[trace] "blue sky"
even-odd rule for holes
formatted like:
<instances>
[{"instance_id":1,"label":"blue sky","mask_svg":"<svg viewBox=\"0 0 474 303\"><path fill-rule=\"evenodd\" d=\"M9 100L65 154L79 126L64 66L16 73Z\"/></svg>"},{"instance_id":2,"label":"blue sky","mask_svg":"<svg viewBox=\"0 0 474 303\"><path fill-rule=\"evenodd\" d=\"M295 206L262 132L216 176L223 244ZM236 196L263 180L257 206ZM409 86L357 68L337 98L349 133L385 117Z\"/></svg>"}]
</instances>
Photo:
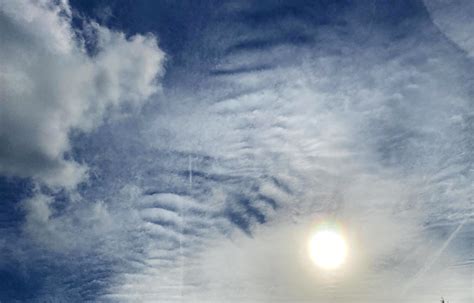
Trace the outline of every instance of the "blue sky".
<instances>
[{"instance_id":1,"label":"blue sky","mask_svg":"<svg viewBox=\"0 0 474 303\"><path fill-rule=\"evenodd\" d=\"M435 302L443 296L454 302L472 302L474 159L474 36L474 6L469 0L397 1L368 0L358 1L26 1L0 0L0 76L0 302L401 302ZM306 252L308 239L316 224L323 221L342 227L349 247L348 259L343 268L333 272L320 271L312 264Z\"/></svg>"}]
</instances>

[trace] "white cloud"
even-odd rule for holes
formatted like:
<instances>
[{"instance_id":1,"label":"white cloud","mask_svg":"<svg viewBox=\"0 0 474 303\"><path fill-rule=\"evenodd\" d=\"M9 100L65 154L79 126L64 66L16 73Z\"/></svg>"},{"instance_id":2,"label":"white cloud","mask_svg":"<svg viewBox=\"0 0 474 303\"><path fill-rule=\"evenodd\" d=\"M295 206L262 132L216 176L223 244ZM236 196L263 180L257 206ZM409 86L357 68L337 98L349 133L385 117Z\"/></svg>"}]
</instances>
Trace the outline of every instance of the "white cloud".
<instances>
[{"instance_id":1,"label":"white cloud","mask_svg":"<svg viewBox=\"0 0 474 303\"><path fill-rule=\"evenodd\" d=\"M433 225L442 224L451 228L472 217L471 193L472 183L469 122L472 105L470 93L463 84L472 82L469 65L456 49L438 41L438 33L426 23L421 23L424 28L414 28L413 35L394 41L386 29L374 30L369 41L362 43L321 30L322 41L310 50L300 48L292 55L299 60L283 62L267 70L242 72L244 52L225 57L226 70L236 71L203 80L203 91L179 90L178 103L168 102L170 109L153 117L153 126L147 130L147 141L160 150L172 149L184 153L205 155L215 161L198 172L202 175L222 177L200 179L200 187L210 186L215 191L196 195L196 200L206 204L216 200L219 190L228 209L244 215L246 206L262 209L257 193L275 200L279 209L262 210L269 222L262 226L252 215L247 216L252 236L230 232L213 243L205 242L205 248L191 245L192 256L171 265L151 264L139 274L122 279L109 292L124 302L159 300L165 302L179 298L187 302L220 302L224 301L255 302L333 300L337 302L430 302L445 294L460 302L468 302L466 292L469 288L465 267L452 267L454 259L467 257L453 248L447 249L431 270L439 276L428 275L417 282L416 291L403 294L405 286L425 264L426 260L444 241L444 237L436 238ZM326 281L317 274L300 249L311 222L320 217L336 217L348 227L358 245L352 254L356 273L341 280ZM257 62L265 62L270 57L279 57L282 47L252 52L248 57ZM231 196L236 192L243 195L253 192L244 206ZM433 292L429 285L434 285L438 292ZM165 134L173 140L162 140Z\"/></svg>"},{"instance_id":2,"label":"white cloud","mask_svg":"<svg viewBox=\"0 0 474 303\"><path fill-rule=\"evenodd\" d=\"M433 237L431 227L441 224L452 228L472 216L472 157L469 147L472 106L463 76L469 70L452 49L439 44L436 35L420 42L418 36L392 41L376 30L370 43L359 45L322 30L322 43L313 49L293 47L290 59L286 46L252 51L244 63L261 62L284 53L281 65L258 71L239 69L248 54L244 51L222 58L226 70L235 71L203 79L203 90L176 85L162 111L150 114L142 123L144 137L138 154L129 153L123 161L133 178L140 186L127 186L118 194L115 186L100 188L108 202L72 206L55 215L50 197L39 195L25 202L27 214L24 232L47 247L64 251L93 251L93 256L111 256L120 260L113 277L104 284L104 298L124 302L226 302L231 297L240 302L309 301L332 298L335 302L380 302L384 300L431 302L443 294L462 302L470 302L465 292L470 286L463 271L470 266L451 266L460 253L448 247L431 268L437 275L428 274L412 283L419 296L411 292L401 299L403 287L426 265L427 258L445 239ZM81 54L72 56L58 56L61 60L87 62L73 65L79 73L72 83L82 83L84 91L56 76L67 92L53 94L78 96L88 102L60 105L60 111L73 112L66 128L88 131L100 122L108 106L120 107L124 99L140 104L155 89L147 82L154 74L144 60L142 68L134 69L134 53L156 53L154 39L140 36L128 40L120 34L90 23L91 32L97 31L101 52L91 59L72 43L53 42L55 52ZM305 242L313 220L336 217L348 229L352 248L347 275L327 278L316 271L305 254ZM60 156L67 148L67 132L56 131L64 136L52 157L55 162L66 163ZM229 218L229 211L236 213L247 225L252 237L240 231ZM54 73L60 73L55 60L44 58ZM26 145L32 150L47 153L48 147ZM54 125L31 114L43 128ZM124 176L111 174L106 176L110 184ZM254 213L263 214L268 221L262 226ZM128 78L139 79L131 90ZM96 75L96 81L85 79L84 75ZM33 129L28 123L23 134ZM100 96L105 102L91 102ZM236 35L230 31L231 45ZM30 75L14 76L28 80ZM341 50L341 54L332 54L333 49ZM46 180L44 168L39 176ZM91 247L100 247L97 255Z\"/></svg>"},{"instance_id":3,"label":"white cloud","mask_svg":"<svg viewBox=\"0 0 474 303\"><path fill-rule=\"evenodd\" d=\"M2 1L0 9L2 45L0 56L2 67L0 74L1 83L0 124L0 174L34 178L50 186L61 186L72 188L87 176L87 167L68 158L66 154L70 149L69 133L74 130L86 132L97 126L111 111L119 112L124 104L136 109L159 89L158 77L163 73L164 53L158 48L156 38L151 35L135 35L130 37L91 22L85 25L87 34L83 35L71 27L71 10L67 2L43 1ZM97 54L91 56L86 53L84 39L97 39Z\"/></svg>"}]
</instances>

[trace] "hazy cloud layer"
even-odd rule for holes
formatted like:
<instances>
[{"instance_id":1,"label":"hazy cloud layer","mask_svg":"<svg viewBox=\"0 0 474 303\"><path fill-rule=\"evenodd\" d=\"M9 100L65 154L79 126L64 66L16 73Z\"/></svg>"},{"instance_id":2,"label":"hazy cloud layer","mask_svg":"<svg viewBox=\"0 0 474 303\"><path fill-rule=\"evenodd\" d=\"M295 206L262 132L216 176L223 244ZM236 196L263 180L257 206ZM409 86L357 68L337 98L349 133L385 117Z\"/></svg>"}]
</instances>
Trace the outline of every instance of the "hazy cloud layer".
<instances>
[{"instance_id":1,"label":"hazy cloud layer","mask_svg":"<svg viewBox=\"0 0 474 303\"><path fill-rule=\"evenodd\" d=\"M154 126L145 125L145 136L156 150L176 150L183 154L180 168L170 168L166 174L181 174L175 183L187 187L192 183L201 190L190 191L197 205L212 205L212 209L245 233L225 232L203 248L181 231L185 222L201 215L181 213L174 237L182 240L191 255L181 253L179 247L157 258L165 261L180 255L174 263L155 261L139 273L119 277L119 287L112 287L106 297L126 301L164 301L219 302L223 301L256 302L333 300L337 302L430 302L444 295L461 302L467 302L471 299L469 276L470 269L469 232L472 228L472 110L472 61L446 40L423 14L406 18L399 27L377 29L379 21L358 15L365 6L355 7L355 13L347 13L344 20L349 26L339 31L330 27L314 29L295 11L270 19L279 6L259 8L236 5L219 11L236 17L227 23L221 19L207 28L206 42L216 47L215 53L226 54L210 67L210 76L201 82L198 92L184 88L168 98L181 102L169 102L165 111L152 118ZM347 227L354 253L346 271L335 276L318 273L307 260L304 247L312 223L322 218L335 218ZM273 22L286 29L299 28L302 44L284 36ZM164 226L162 216L156 213L157 230ZM409 28L411 35L397 36ZM194 165L186 165L190 158Z\"/></svg>"},{"instance_id":2,"label":"hazy cloud layer","mask_svg":"<svg viewBox=\"0 0 474 303\"><path fill-rule=\"evenodd\" d=\"M31 292L30 300L129 302L403 302L429 303L444 295L452 302L466 303L472 301L473 161L473 59L444 35L420 1L398 1L396 5L367 0L353 5L318 2L287 4L272 1L252 2L235 1L217 5L185 5L186 21L193 25L193 13L207 17L186 30L186 43L173 59L163 94L156 98L155 74L161 71L162 56L154 38L137 35L127 39L123 35L91 22L80 32L70 30L69 5L36 8L63 25L70 38L72 53L55 57L80 61L74 69L87 69L79 89L59 75L56 59L47 61L52 79L68 89L61 93L46 91L58 101L33 120L44 127L55 126L43 116L78 109L68 124L55 125L64 137L54 153L27 142L29 150L50 155L53 162L89 168L89 182L81 185L75 193L52 193L37 187L19 205L24 214L19 230L0 229L5 243L0 264L9 273L8 263L23 267L19 280L28 285L28 278L46 275ZM325 274L311 264L307 255L307 240L318 221L331 219L343 226L351 248L346 268ZM151 95L143 110L101 125L101 121L127 104L140 105ZM31 173L8 171L6 173L34 177L52 185L68 185L47 177L50 170L41 168ZM97 40L97 52L84 50L91 35ZM30 35L56 36L27 26ZM24 154L20 152L0 159L9 163ZM18 103L29 114L32 100ZM25 123L25 133L38 130ZM127 16L141 5L127 7ZM68 138L70 129L83 131ZM34 81L43 81L39 74L31 74ZM115 5L106 9L113 19ZM63 157L70 150L75 159ZM23 67L23 61L11 63Z\"/></svg>"}]
</instances>

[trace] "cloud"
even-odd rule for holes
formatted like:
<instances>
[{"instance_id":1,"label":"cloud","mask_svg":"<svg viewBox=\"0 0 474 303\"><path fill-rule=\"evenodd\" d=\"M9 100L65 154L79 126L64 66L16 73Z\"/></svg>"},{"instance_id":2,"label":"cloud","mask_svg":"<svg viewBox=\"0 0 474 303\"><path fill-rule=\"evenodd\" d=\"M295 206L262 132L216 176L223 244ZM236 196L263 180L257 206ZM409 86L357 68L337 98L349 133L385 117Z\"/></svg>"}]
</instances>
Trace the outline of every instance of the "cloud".
<instances>
[{"instance_id":1,"label":"cloud","mask_svg":"<svg viewBox=\"0 0 474 303\"><path fill-rule=\"evenodd\" d=\"M171 150L177 155L172 165L167 166L166 177L178 175L171 190L178 188L204 206L220 200L220 211L209 217L211 224L220 215L235 228L208 233L204 239L189 243L190 254L177 259L174 263L155 261L139 273L120 277L107 296L125 301L172 301L179 298L191 302L220 302L233 299L240 302L308 301L333 299L337 302L376 302L387 301L430 302L439 298L442 291L461 302L469 302L468 266L454 267L455 260L470 258L462 251L447 249L430 270L439 274L422 278L414 291L402 294L406 282L425 266L426 258L446 242L437 228L450 231L466 220L472 220L472 116L472 93L466 83L472 83L472 62L440 36L431 23L419 16L405 21L409 28L387 28L375 22L370 37L365 36L367 23L359 24L348 16L352 28L319 27L314 35L315 42L296 46L289 41L266 43L267 36L252 25L230 21L229 30L223 34L221 18L207 38L219 40L223 55L210 69L210 76L202 80L202 89L179 87L177 96L171 95L167 111L157 112L144 126L145 141L158 151ZM337 218L352 232L354 265L346 279L318 276L304 252L305 234L317 218ZM198 189L184 191L189 185L188 157L194 159L192 181ZM263 40L250 46L240 44L247 32ZM252 11L262 28L271 27L271 22ZM160 176L159 163L147 167ZM178 245L172 253L181 256ZM232 37L222 43L221 36Z\"/></svg>"},{"instance_id":2,"label":"cloud","mask_svg":"<svg viewBox=\"0 0 474 303\"><path fill-rule=\"evenodd\" d=\"M474 57L474 38L472 34L474 30L474 26L472 22L470 22L471 17L474 12L474 2L467 0L453 0L449 1L435 0L427 1L425 0L424 3L434 24L438 27L440 31L459 47L467 53L471 58Z\"/></svg>"},{"instance_id":3,"label":"cloud","mask_svg":"<svg viewBox=\"0 0 474 303\"><path fill-rule=\"evenodd\" d=\"M337 302L378 302L389 300L430 303L445 294L459 302L469 302L469 260L465 228L472 227L472 115L471 62L440 38L430 23L410 21L409 34L400 35L401 29L363 23L353 15L336 24L314 26L312 21L320 15L311 8L269 7L225 6L221 8L233 18L211 19L205 32L193 41L188 60L203 70L198 87L192 86L196 73L183 73L161 99L159 110L152 108L130 124L110 124L87 137L82 157L95 169L95 180L81 188L83 196L66 205L42 193L24 202L26 214L22 241L26 242L25 254L34 261L24 263L31 268L65 267L73 272L66 282L62 271L52 273L43 292L74 301L70 296L78 288L82 299L128 302L225 302L232 298L240 302L309 301L331 299ZM151 38L139 36L136 41L91 23L83 37L97 37L98 54L79 56L98 69L114 70L113 75L99 76L95 86L86 88L96 95L106 95L109 103L91 104L72 129L91 131L107 114L109 106L121 109L123 94L135 104L151 93L146 85L135 91L112 76L135 77L128 59L131 45L141 46ZM325 276L310 263L304 247L315 220L333 218L346 228L352 249L345 275ZM309 38L293 41L287 36L273 39L282 29L303 30ZM207 67L206 50L215 46L221 55ZM424 277L416 278L418 272L424 273L427 259L436 260ZM415 281L403 299L401 292L413 277ZM444 243L451 244L439 256L435 254ZM7 247L13 251L22 245L14 242ZM459 239L445 240L453 230ZM363 4L359 11L368 14ZM459 223L467 223L456 232Z\"/></svg>"},{"instance_id":4,"label":"cloud","mask_svg":"<svg viewBox=\"0 0 474 303\"><path fill-rule=\"evenodd\" d=\"M86 178L88 167L84 164L75 162L68 153L71 147L69 136L74 131L89 132L99 125L108 116L130 108L138 108L159 89L159 78L163 72L164 53L158 48L156 38L152 35L135 35L127 38L124 34L85 20L83 31L74 29L72 25L73 14L67 1L4 1L1 5L0 15L2 43L0 58L2 65L1 78L0 129L0 174L9 176L30 177L47 185L72 188ZM88 53L86 45L94 45L94 51Z\"/></svg>"},{"instance_id":5,"label":"cloud","mask_svg":"<svg viewBox=\"0 0 474 303\"><path fill-rule=\"evenodd\" d=\"M74 252L86 252L94 249L94 243L98 244L97 238L106 233L113 234L118 227L117 223L124 218L119 217L124 213L111 212L102 201L98 201L90 203L83 200L76 201L72 200L70 205L66 205L64 210L61 212L54 206L55 198L51 196L40 193L36 193L31 198L23 200L21 205L25 215L25 221L22 227L24 238L30 240L33 247L37 247L45 249L51 252L67 253ZM76 203L84 203L79 207Z\"/></svg>"}]
</instances>

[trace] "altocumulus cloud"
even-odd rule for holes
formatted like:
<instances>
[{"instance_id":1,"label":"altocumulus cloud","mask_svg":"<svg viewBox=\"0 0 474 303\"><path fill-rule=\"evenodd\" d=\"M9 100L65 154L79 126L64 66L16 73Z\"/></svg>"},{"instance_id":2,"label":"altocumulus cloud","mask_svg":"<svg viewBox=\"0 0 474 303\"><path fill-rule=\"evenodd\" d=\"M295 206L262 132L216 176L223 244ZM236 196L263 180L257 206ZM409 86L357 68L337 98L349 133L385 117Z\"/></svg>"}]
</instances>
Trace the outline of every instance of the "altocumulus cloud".
<instances>
[{"instance_id":1,"label":"altocumulus cloud","mask_svg":"<svg viewBox=\"0 0 474 303\"><path fill-rule=\"evenodd\" d=\"M82 20L82 29L75 29L72 24L74 14L67 1L45 1L2 1L0 9L0 33L2 40L0 82L1 80L0 103L0 174L9 176L30 177L47 186L73 188L87 177L87 166L76 162L69 156L70 146L69 134L74 131L89 132L99 125L105 118L128 109L138 108L159 89L158 77L163 73L164 54L157 45L157 39L152 35L136 35L128 37L123 33L111 30L92 21Z\"/></svg>"},{"instance_id":2,"label":"altocumulus cloud","mask_svg":"<svg viewBox=\"0 0 474 303\"><path fill-rule=\"evenodd\" d=\"M466 227L472 218L472 156L470 152L472 124L471 60L444 38L424 13L410 15L412 7L392 25L388 25L382 7L367 19L367 5L355 3L339 21L334 15L327 18L342 26L313 26L327 8L320 2L305 9L268 1L264 4L244 4L225 7L208 23L205 42L197 41L197 53L212 45L214 53L222 54L209 67L199 89L182 86L186 79L176 82L178 97L170 94L167 111L156 113L146 125L147 143L159 150L176 150L193 159L191 202L226 214L225 219L248 233L240 235L224 224L222 237L205 228L204 236L192 243L191 231L183 236L184 256L170 262L171 256L181 255L176 250L167 256L155 247L150 250L148 266L138 273L120 275L106 297L129 302L176 302L380 302L432 302L444 293L459 302L469 302L469 265L457 265L455 260L469 258L463 249L434 253L447 244L446 238L433 236L440 230L451 231ZM349 237L355 249L344 276L323 277L307 261L305 247L311 224L318 217L336 217L349 226L353 233ZM163 233L164 213L147 211L148 222L159 226L152 233ZM162 194L156 189L140 200L158 208L163 207ZM177 226L190 223L198 215L181 212L182 220L175 220ZM168 169L167 176L180 173L177 167ZM172 185L184 184L189 180L176 180ZM459 241L466 248L465 234ZM206 222L213 222L219 215L215 214ZM437 275L427 275L428 268ZM165 224L168 231L175 225Z\"/></svg>"},{"instance_id":3,"label":"altocumulus cloud","mask_svg":"<svg viewBox=\"0 0 474 303\"><path fill-rule=\"evenodd\" d=\"M67 3L14 2L2 5L6 46L5 93L23 99L15 104L28 119L11 119L10 132L29 134L26 147L4 154L1 174L33 177L41 183L72 188L89 172L91 180L66 194L40 189L20 204L25 213L18 232L0 229L0 269L17 279L16 292L0 291L0 300L29 298L33 302L278 302L435 302L441 294L462 303L471 301L470 287L473 178L472 135L472 59L442 36L417 2L401 1L400 11L395 2L363 1L352 4L322 1L213 3L201 10L184 4L167 13L192 25L182 54L170 53L170 57L186 59L169 64L162 94L154 96L163 58L153 37L126 36L86 20L80 30L71 26L75 17ZM313 267L306 255L306 242L315 220L329 217L344 222L352 250L342 275L325 276ZM150 97L146 109L126 119L103 121L126 109L140 106ZM59 137L43 135L41 127L63 135L56 153L48 152ZM188 12L207 17L202 27L194 25ZM11 80L16 77L30 80L30 95L23 81ZM160 2L154 9L166 12L166 5ZM87 134L78 138L67 134L77 131ZM50 119L57 112L69 119ZM137 7L126 5L127 17ZM40 106L31 100L40 100L51 107ZM28 24L36 15L39 26ZM143 10L138 10L140 20L147 18ZM9 141L20 140L8 132ZM38 72L33 63L49 72ZM176 30L176 20L167 25ZM33 169L28 163L44 165Z\"/></svg>"}]
</instances>

